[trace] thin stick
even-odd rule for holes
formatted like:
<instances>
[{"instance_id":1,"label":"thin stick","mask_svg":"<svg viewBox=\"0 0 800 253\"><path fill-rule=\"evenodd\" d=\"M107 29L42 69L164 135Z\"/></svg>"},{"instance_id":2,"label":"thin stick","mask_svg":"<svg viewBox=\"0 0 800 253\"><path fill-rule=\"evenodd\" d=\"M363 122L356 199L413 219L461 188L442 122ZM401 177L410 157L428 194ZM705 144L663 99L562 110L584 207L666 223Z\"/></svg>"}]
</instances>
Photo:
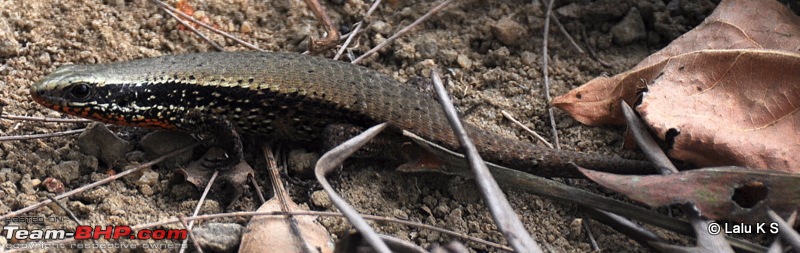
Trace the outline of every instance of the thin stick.
<instances>
[{"instance_id":1,"label":"thin stick","mask_svg":"<svg viewBox=\"0 0 800 253\"><path fill-rule=\"evenodd\" d=\"M560 21L559 20L555 12L549 12L549 17L551 17L555 22L557 26L561 32L568 40L573 46L580 54L585 54L586 52L578 45L574 39L564 27ZM544 0L540 0L540 4L541 3L546 5L547 3L544 2ZM548 9L551 9L549 4L548 6L547 4Z\"/></svg>"},{"instance_id":2,"label":"thin stick","mask_svg":"<svg viewBox=\"0 0 800 253\"><path fill-rule=\"evenodd\" d=\"M192 214L192 217L197 216L207 196L207 195L219 173L219 170L214 170L214 171L201 196L196 207ZM184 239L181 246L181 250L179 252L183 253L187 247L187 239ZM194 221L192 219L187 226L187 229L190 230L192 229Z\"/></svg>"},{"instance_id":3,"label":"thin stick","mask_svg":"<svg viewBox=\"0 0 800 253\"><path fill-rule=\"evenodd\" d=\"M375 53L399 37L407 32L411 29L427 19L432 15L438 12L444 8L448 5L454 1L452 0L446 0L441 3L422 16L411 24L405 27L375 47L371 49L354 60L350 63L357 64L362 61L367 57Z\"/></svg>"},{"instance_id":4,"label":"thin stick","mask_svg":"<svg viewBox=\"0 0 800 253\"><path fill-rule=\"evenodd\" d=\"M612 66L612 65L599 58L595 51L594 51L592 46L590 45L588 35L584 26L581 26L581 30L582 36L587 47L587 51L589 52L590 59L591 58L599 63L603 66L609 68L613 67Z\"/></svg>"},{"instance_id":5,"label":"thin stick","mask_svg":"<svg viewBox=\"0 0 800 253\"><path fill-rule=\"evenodd\" d=\"M254 175L250 174L248 176L249 181L250 180L254 187L255 192L260 202L259 204L263 204L267 201L266 200L262 192L262 189L258 183Z\"/></svg>"},{"instance_id":6,"label":"thin stick","mask_svg":"<svg viewBox=\"0 0 800 253\"><path fill-rule=\"evenodd\" d=\"M191 240L197 252L203 253L203 251L198 242L192 230L190 225L186 223L185 216L181 214L180 213L177 217L184 228L187 230L189 239ZM182 247L182 252L183 250L186 247Z\"/></svg>"},{"instance_id":7,"label":"thin stick","mask_svg":"<svg viewBox=\"0 0 800 253\"><path fill-rule=\"evenodd\" d=\"M64 211L65 211L68 217L75 222L78 226L82 226L83 225L81 221L76 217L72 211L65 206L59 201L55 199L52 195L48 194L46 197ZM105 253L107 252L104 248L99 245L99 240L92 240L93 243L97 246L100 251Z\"/></svg>"},{"instance_id":8,"label":"thin stick","mask_svg":"<svg viewBox=\"0 0 800 253\"><path fill-rule=\"evenodd\" d=\"M387 217L363 214L362 216L366 219L374 221L399 224L422 229L426 229L472 242L511 252L514 250L509 247L479 238L436 227L430 225ZM256 216L274 216L280 218L287 215L296 215L337 217L344 218L342 213L326 211L295 211L287 213L278 211L268 212L261 212L249 211L247 212L242 212L222 213L201 215L194 217L186 217L185 220L201 220L221 218ZM137 230L162 226L180 222L177 218L174 218L166 220L133 226L130 229ZM48 243L59 244L67 243L75 241L74 238L70 238L56 241L48 241ZM6 252L19 252L22 250L11 250Z\"/></svg>"},{"instance_id":9,"label":"thin stick","mask_svg":"<svg viewBox=\"0 0 800 253\"><path fill-rule=\"evenodd\" d=\"M324 27L327 32L327 37L317 41L311 40L310 47L312 52L320 52L327 49L332 48L339 40L340 35L338 30L325 12L324 6L320 5L318 0L305 0L305 2L308 7L314 14L317 19Z\"/></svg>"},{"instance_id":10,"label":"thin stick","mask_svg":"<svg viewBox=\"0 0 800 253\"><path fill-rule=\"evenodd\" d=\"M203 27L221 35L234 41L244 46L253 50L262 51L266 50L261 49L254 45L244 41L226 32L213 27L198 20L193 18L193 17L178 10L161 1L157 0L152 0L150 1L165 8L182 17Z\"/></svg>"},{"instance_id":11,"label":"thin stick","mask_svg":"<svg viewBox=\"0 0 800 253\"><path fill-rule=\"evenodd\" d=\"M514 118L507 112L503 110L501 110L502 115L532 135L538 140L542 142L550 148L554 148L552 144L550 143L544 138L536 132L526 126Z\"/></svg>"},{"instance_id":12,"label":"thin stick","mask_svg":"<svg viewBox=\"0 0 800 253\"><path fill-rule=\"evenodd\" d=\"M167 9L162 5L157 6L160 8L165 12L172 17L177 21L192 31L197 35L217 49L219 51L226 51L224 48L217 43L212 40L207 36L206 35L195 28L187 22L176 15L170 10Z\"/></svg>"},{"instance_id":13,"label":"thin stick","mask_svg":"<svg viewBox=\"0 0 800 253\"><path fill-rule=\"evenodd\" d=\"M92 122L92 120L84 119L57 118L39 117L26 116L12 115L0 115L0 118L3 118L11 120L19 120L32 121L47 122L70 123L87 123Z\"/></svg>"},{"instance_id":14,"label":"thin stick","mask_svg":"<svg viewBox=\"0 0 800 253\"><path fill-rule=\"evenodd\" d=\"M87 129L83 128L83 129L70 130L66 131L51 133L42 134L24 135L10 136L6 136L0 137L0 141L11 141L24 140L37 139L55 137L70 135L74 134L78 134L85 131Z\"/></svg>"},{"instance_id":15,"label":"thin stick","mask_svg":"<svg viewBox=\"0 0 800 253\"><path fill-rule=\"evenodd\" d=\"M333 58L334 60L338 60L339 58L344 52L349 45L353 40L361 31L362 26L366 19L368 17L376 10L378 5L383 1L381 0L376 0L367 12L360 22L357 23L355 28L350 33L345 42L341 46L337 53Z\"/></svg>"},{"instance_id":16,"label":"thin stick","mask_svg":"<svg viewBox=\"0 0 800 253\"><path fill-rule=\"evenodd\" d=\"M477 149L467 135L454 107L450 102L449 97L436 68L433 68L431 74L433 80L434 88L438 96L439 101L450 125L462 148L479 188L482 198L485 202L498 229L504 236L508 242L516 252L542 252L541 248L533 239L526 229L503 193L498 184L492 176L483 160L478 153Z\"/></svg>"},{"instance_id":17,"label":"thin stick","mask_svg":"<svg viewBox=\"0 0 800 253\"><path fill-rule=\"evenodd\" d=\"M197 142L180 149L171 152L158 158L142 164L134 168L114 175L87 185L83 186L62 194L55 197L55 199L61 199L75 195L97 186L102 185L143 169L154 165L166 159L177 155L178 154L188 151L202 143ZM32 210L50 203L52 202L48 199L15 211L0 216L0 220L7 219Z\"/></svg>"},{"instance_id":18,"label":"thin stick","mask_svg":"<svg viewBox=\"0 0 800 253\"><path fill-rule=\"evenodd\" d=\"M548 73L548 42L550 17L554 0L550 0L547 9L544 26L543 37L543 54L542 56L543 60L542 71L544 78L545 90L544 88L545 98L547 102L551 101L550 90L550 83ZM551 127L553 142L556 149L560 150L559 138L554 117L554 113L552 105L548 105L548 115Z\"/></svg>"}]
</instances>

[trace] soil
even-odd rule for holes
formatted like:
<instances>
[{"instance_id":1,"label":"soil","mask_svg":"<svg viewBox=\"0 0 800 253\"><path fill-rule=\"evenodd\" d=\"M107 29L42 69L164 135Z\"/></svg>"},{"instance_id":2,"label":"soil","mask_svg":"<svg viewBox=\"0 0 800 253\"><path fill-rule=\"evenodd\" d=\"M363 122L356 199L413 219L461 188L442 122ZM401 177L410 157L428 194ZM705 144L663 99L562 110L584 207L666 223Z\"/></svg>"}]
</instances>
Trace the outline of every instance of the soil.
<instances>
[{"instance_id":1,"label":"soil","mask_svg":"<svg viewBox=\"0 0 800 253\"><path fill-rule=\"evenodd\" d=\"M537 1L467 1L456 2L366 60L363 64L402 81L429 77L431 68L438 68L450 82L449 90L466 120L503 135L534 141L529 136L500 115L503 109L539 133L550 135L547 104L543 94L542 41L545 8ZM7 105L3 113L17 115L64 117L31 101L27 88L57 67L69 64L106 63L160 55L210 51L214 48L193 34L147 0L118 0L88 1L0 0L0 97ZM695 25L714 9L715 4L707 1L600 1L588 3L584 1L559 1L555 7L565 27L583 48L592 47L608 67L577 51L557 27L551 26L549 49L550 91L555 97L595 77L620 73ZM488 214L473 181L445 175L429 174L402 174L381 163L354 162L333 177L334 187L362 213L410 220L441 227L499 243L505 243ZM128 163L108 164L81 153L74 136L0 142L0 213L7 213L41 201L48 193L41 183L50 176L61 180L68 191L120 171ZM171 169L154 166L158 178L145 188L130 180L118 180L63 201L84 224L111 225L136 225L192 213L200 192L178 179ZM204 12L210 23L268 51L306 52L309 37L320 38L323 30L301 0L259 1L232 0L189 1L196 10ZM523 222L547 252L585 252L593 250L580 222L587 222L601 250L637 252L649 250L598 222L586 220L575 206L508 189L506 193ZM431 9L438 1L385 1L369 19L371 25L348 51L357 56L381 42ZM586 128L556 109L555 118L562 148L640 159L636 151L621 151L623 128ZM372 2L349 0L345 1L322 1L333 22L347 30L364 15ZM378 224L376 230L427 247L455 240L439 233L398 225ZM4 136L54 132L85 127L84 124L49 123L1 120L0 132ZM329 205L310 201L321 190L312 181L290 173L287 185L294 201L315 210L331 210ZM644 35L623 46L609 32L635 6L645 25ZM216 194L202 207L201 214L256 210L259 204L251 187L227 211ZM352 227L339 218L323 217L318 219L337 238ZM64 212L52 205L29 212L25 216L64 217ZM234 42L217 35L209 36L228 50L248 50ZM43 225L49 229L75 228L74 221L48 221ZM253 162L260 185L269 185L262 162ZM135 143L142 130L114 128ZM480 244L466 243L472 252L499 251ZM214 220L246 225L246 217ZM596 189L592 184L577 179L577 186ZM250 147L249 156L259 161L257 149ZM42 225L21 223L22 228L36 228ZM330 58L334 53L326 51L322 54ZM673 2L692 2L682 6Z\"/></svg>"}]
</instances>

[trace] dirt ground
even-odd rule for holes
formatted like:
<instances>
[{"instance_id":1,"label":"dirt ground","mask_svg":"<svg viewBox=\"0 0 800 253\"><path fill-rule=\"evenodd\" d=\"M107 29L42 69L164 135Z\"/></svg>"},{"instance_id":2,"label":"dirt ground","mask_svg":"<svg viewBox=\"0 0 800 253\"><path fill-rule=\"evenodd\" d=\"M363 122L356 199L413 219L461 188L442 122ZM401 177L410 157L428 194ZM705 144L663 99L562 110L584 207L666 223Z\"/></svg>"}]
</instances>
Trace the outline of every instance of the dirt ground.
<instances>
[{"instance_id":1,"label":"dirt ground","mask_svg":"<svg viewBox=\"0 0 800 253\"><path fill-rule=\"evenodd\" d=\"M521 139L533 139L500 115L503 109L540 133L549 133L541 70L542 38L545 8L537 1L467 1L456 2L366 61L364 65L402 81L418 77L429 78L430 68L438 68L451 82L449 90L466 119L486 129ZM9 105L3 109L5 114L57 117L63 116L32 102L27 90L33 83L62 65L112 62L159 55L209 51L215 50L147 0L115 0L89 1L1 0L0 9L0 98ZM700 22L715 6L707 1L600 1L588 3L584 1L555 1L561 21L582 47L592 47L611 67L605 67L585 54L580 54L556 28L551 29L549 44L551 94L559 95L599 75L612 75L623 71ZM387 165L356 162L333 178L335 188L362 213L405 219L441 227L500 243L505 242L495 229L472 181L444 175L424 174L400 174ZM103 178L127 165L97 162L80 153L73 136L0 143L0 213L7 213L41 201L48 192L39 184L47 177L57 177L70 190ZM121 180L96 188L66 201L67 205L85 224L140 224L162 220L179 214L190 215L200 193L179 181L171 170L154 167L159 177L149 189ZM269 51L302 52L308 48L308 36L319 38L323 32L301 0L256 1L236 0L189 1L198 10L203 11L213 24ZM580 222L587 222L601 250L609 251L649 251L642 246L597 222L582 220L582 214L573 206L509 189L506 194L529 230L547 252L585 252L593 250ZM438 1L396 1L385 1L369 19L371 26L349 51L357 56L384 40L434 6ZM562 112L556 111L556 121L563 148L639 159L636 151L620 151L623 129L583 127ZM344 1L322 1L333 21L344 29L361 19L372 1L348 0ZM425 246L446 243L454 239L434 232L398 225L379 224L376 230ZM82 124L47 123L0 120L0 133L4 136L52 132L80 128ZM629 42L618 41L610 32L635 6L645 25L644 36ZM314 210L330 210L325 206L312 204L312 195L321 189L308 179L292 179L287 186L294 200ZM213 193L201 214L255 210L259 206L250 188L231 210L225 210ZM323 217L318 220L336 237L351 228L344 220ZM25 214L30 216L65 217L56 207L45 207ZM210 36L229 50L248 50L217 35ZM80 164L76 175L65 175L59 170L76 161ZM72 221L44 223L47 228L75 228ZM482 245L467 243L474 252L498 251ZM269 185L262 166L255 171L262 186ZM245 218L215 220L247 224ZM579 180L576 184L591 188L597 187ZM28 228L36 228L37 224L21 224ZM136 142L137 133L126 137ZM692 2L680 5L664 2Z\"/></svg>"}]
</instances>

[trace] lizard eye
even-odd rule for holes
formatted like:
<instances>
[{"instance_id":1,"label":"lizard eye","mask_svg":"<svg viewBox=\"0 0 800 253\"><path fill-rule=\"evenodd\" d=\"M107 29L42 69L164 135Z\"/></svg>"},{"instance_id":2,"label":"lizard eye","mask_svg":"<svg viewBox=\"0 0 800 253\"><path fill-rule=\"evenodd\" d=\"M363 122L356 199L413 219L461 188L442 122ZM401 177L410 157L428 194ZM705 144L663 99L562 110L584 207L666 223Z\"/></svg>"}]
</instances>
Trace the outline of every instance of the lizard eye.
<instances>
[{"instance_id":1,"label":"lizard eye","mask_svg":"<svg viewBox=\"0 0 800 253\"><path fill-rule=\"evenodd\" d=\"M91 94L91 88L88 84L84 83L78 83L68 88L67 93L72 99L74 99L83 100L88 99Z\"/></svg>"}]
</instances>

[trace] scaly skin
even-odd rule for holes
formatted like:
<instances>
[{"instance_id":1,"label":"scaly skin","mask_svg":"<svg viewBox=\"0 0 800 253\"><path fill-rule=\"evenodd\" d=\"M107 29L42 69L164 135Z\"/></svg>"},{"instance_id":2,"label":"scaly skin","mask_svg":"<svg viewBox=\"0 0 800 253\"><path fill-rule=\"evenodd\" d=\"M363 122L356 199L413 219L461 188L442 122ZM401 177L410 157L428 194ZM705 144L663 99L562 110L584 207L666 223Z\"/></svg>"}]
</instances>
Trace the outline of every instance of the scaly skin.
<instances>
[{"instance_id":1,"label":"scaly skin","mask_svg":"<svg viewBox=\"0 0 800 253\"><path fill-rule=\"evenodd\" d=\"M194 117L186 117L190 113L233 122L239 132L301 143L318 143L323 128L330 124L344 123L367 127L380 122L389 122L394 130L406 130L451 149L458 149L459 145L438 103L433 99L407 87L395 80L367 68L317 57L284 53L238 52L222 52L175 55L106 64L64 66L35 84L30 91L35 101L50 108L74 115L108 123L152 128L175 129L192 132L203 131L203 124ZM592 169L622 173L640 173L644 169L652 167L649 163L564 150L556 150L538 147L526 142L506 138L487 132L469 124L465 124L466 130L485 160L538 175L551 176L578 176L570 162Z\"/></svg>"}]
</instances>

